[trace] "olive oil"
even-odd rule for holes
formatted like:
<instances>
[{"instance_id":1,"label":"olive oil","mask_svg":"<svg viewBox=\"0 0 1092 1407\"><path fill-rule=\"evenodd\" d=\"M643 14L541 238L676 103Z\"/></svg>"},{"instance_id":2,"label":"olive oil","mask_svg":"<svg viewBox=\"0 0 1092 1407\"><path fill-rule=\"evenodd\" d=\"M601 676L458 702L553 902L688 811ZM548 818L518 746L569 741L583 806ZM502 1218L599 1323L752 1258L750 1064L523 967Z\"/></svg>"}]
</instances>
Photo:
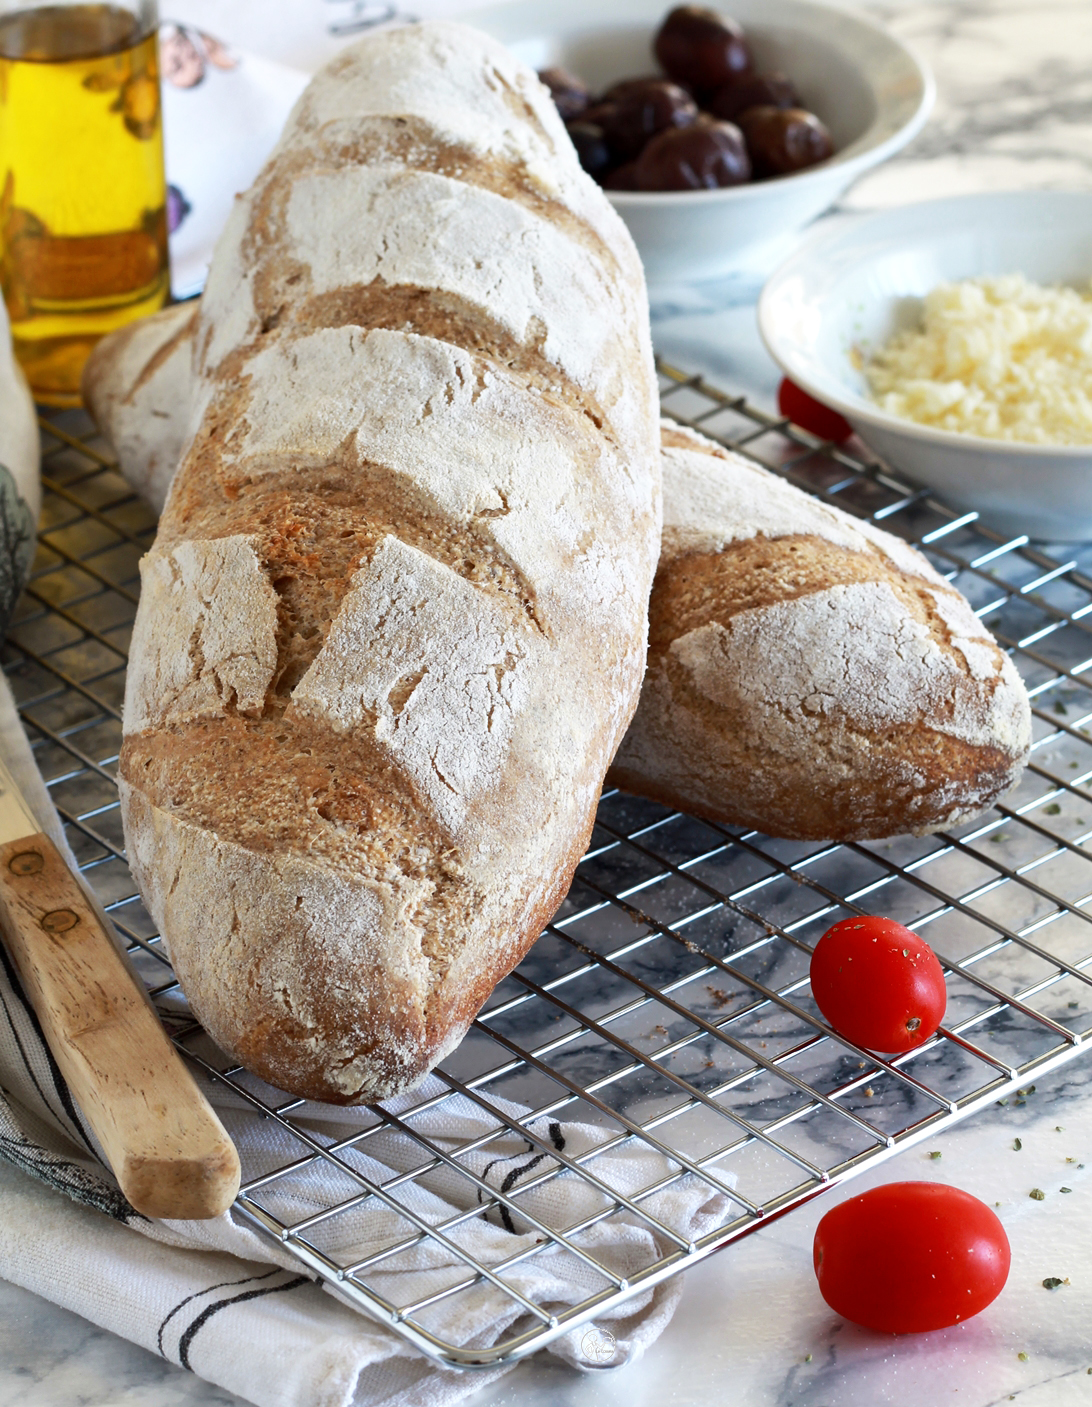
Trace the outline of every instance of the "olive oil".
<instances>
[{"instance_id":1,"label":"olive oil","mask_svg":"<svg viewBox=\"0 0 1092 1407\"><path fill-rule=\"evenodd\" d=\"M100 335L163 306L169 291L165 184L156 31L147 32L138 17L115 5L81 4L22 10L0 17L0 284L10 314L15 350L38 400L55 405L79 405L79 378L86 358Z\"/></svg>"}]
</instances>

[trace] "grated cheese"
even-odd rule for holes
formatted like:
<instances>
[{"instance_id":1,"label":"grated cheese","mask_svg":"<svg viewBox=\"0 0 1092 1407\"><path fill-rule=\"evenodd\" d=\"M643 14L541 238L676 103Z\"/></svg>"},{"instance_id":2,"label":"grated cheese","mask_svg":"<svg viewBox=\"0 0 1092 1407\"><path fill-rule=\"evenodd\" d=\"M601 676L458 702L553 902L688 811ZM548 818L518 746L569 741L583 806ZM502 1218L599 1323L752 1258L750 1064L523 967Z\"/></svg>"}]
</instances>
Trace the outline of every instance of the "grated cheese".
<instances>
[{"instance_id":1,"label":"grated cheese","mask_svg":"<svg viewBox=\"0 0 1092 1407\"><path fill-rule=\"evenodd\" d=\"M874 398L881 408L896 416L941 429L1001 440L1039 444L1074 445L1092 444L1092 290L1034 284L1019 273L940 284L925 297L922 328L897 333L863 368Z\"/></svg>"}]
</instances>

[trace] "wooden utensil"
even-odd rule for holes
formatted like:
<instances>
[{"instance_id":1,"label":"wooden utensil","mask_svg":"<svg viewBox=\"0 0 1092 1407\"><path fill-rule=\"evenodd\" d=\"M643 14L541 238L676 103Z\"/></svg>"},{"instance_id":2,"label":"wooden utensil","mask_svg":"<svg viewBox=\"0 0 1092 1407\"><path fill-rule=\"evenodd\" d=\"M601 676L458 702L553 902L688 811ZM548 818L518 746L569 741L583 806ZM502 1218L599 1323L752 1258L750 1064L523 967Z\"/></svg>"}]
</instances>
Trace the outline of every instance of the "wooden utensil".
<instances>
[{"instance_id":1,"label":"wooden utensil","mask_svg":"<svg viewBox=\"0 0 1092 1407\"><path fill-rule=\"evenodd\" d=\"M137 1211L154 1218L211 1218L227 1210L239 1189L240 1167L235 1147L173 1047L155 1013L53 842L42 832L6 766L0 758L0 929L53 1055L100 1144L124 1194Z\"/></svg>"}]
</instances>

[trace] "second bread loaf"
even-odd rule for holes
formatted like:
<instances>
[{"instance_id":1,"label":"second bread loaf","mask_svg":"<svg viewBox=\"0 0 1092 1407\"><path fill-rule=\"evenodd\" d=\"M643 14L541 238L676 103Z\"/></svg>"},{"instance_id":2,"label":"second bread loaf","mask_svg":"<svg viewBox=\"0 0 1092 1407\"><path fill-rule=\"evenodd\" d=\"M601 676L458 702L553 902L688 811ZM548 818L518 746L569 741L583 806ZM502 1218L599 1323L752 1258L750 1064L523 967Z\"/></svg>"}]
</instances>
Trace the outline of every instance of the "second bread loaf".
<instances>
[{"instance_id":1,"label":"second bread loaf","mask_svg":"<svg viewBox=\"0 0 1092 1407\"><path fill-rule=\"evenodd\" d=\"M650 603L649 663L639 708L612 767L612 782L711 819L797 839L852 840L939 829L980 813L1018 780L1030 744L1030 707L1019 674L962 597L910 545L793 488L774 474L666 421L663 430L664 529L660 561Z\"/></svg>"}]
</instances>

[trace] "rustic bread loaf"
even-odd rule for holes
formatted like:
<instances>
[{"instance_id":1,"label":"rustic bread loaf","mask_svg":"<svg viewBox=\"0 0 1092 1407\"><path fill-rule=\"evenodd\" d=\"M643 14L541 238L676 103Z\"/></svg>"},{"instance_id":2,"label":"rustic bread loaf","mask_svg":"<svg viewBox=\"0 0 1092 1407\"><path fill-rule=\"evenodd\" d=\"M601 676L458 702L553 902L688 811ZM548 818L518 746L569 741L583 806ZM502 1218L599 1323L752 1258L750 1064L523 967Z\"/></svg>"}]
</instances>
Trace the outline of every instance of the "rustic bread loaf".
<instances>
[{"instance_id":1,"label":"rustic bread loaf","mask_svg":"<svg viewBox=\"0 0 1092 1407\"><path fill-rule=\"evenodd\" d=\"M1018 673L961 596L909 545L802 492L737 455L665 421L663 432L664 528L660 562L650 602L649 661L638 711L613 764L610 781L705 817L788 838L850 840L932 831L982 812L1018 779L1030 744L1030 707Z\"/></svg>"},{"instance_id":2,"label":"rustic bread loaf","mask_svg":"<svg viewBox=\"0 0 1092 1407\"><path fill-rule=\"evenodd\" d=\"M564 895L589 835L602 778L635 706L644 664L647 600L659 542L658 426L646 300L639 261L621 222L580 166L545 88L497 44L462 26L433 22L374 36L344 51L305 91L271 160L236 208L218 247L195 327L187 447L143 570L126 697L120 780L129 859L194 1011L223 1048L272 1084L320 1101L365 1102L410 1087L457 1043L496 981L520 960Z\"/></svg>"}]
</instances>

